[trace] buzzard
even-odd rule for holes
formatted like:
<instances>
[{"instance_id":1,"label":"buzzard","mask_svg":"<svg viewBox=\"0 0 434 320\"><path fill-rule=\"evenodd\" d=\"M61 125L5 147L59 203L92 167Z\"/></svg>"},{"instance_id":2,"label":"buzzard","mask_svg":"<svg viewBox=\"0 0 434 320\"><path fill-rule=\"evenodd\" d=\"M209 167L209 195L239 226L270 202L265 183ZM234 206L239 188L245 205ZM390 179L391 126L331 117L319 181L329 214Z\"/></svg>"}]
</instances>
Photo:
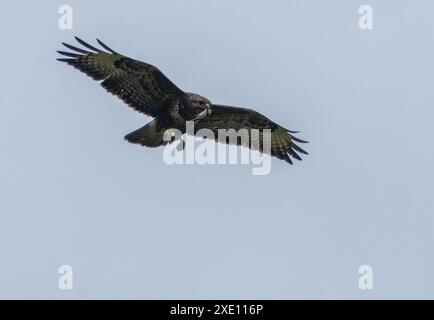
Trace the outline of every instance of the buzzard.
<instances>
[{"instance_id":1,"label":"buzzard","mask_svg":"<svg viewBox=\"0 0 434 320\"><path fill-rule=\"evenodd\" d=\"M128 142L150 147L155 147L170 143L163 139L165 130L175 128L185 133L185 121L194 121L195 133L200 129L207 128L213 131L217 140L218 129L247 129L249 133L254 129L271 129L271 146L265 149L260 138L259 151L270 150L271 155L292 164L292 159L302 160L298 153L308 154L294 142L303 143L308 142L297 138L293 134L298 133L289 130L272 121L263 115L251 109L213 104L207 99L197 94L182 91L157 68L147 63L132 59L116 52L97 39L98 44L103 48L97 48L76 37L74 38L85 48L79 48L65 43L61 43L71 51L56 51L67 58L56 59L70 65L83 72L95 80L101 81L101 86L137 111L154 118L151 122L139 129L128 134L124 137Z\"/></svg>"}]
</instances>

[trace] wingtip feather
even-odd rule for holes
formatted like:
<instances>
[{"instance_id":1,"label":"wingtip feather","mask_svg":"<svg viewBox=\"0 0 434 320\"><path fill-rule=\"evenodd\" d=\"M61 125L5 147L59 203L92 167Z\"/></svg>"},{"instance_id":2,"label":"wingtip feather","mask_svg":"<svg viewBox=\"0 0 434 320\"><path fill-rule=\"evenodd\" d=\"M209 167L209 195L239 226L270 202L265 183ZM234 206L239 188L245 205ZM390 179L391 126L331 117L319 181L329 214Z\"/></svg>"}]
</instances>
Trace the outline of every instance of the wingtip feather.
<instances>
[{"instance_id":1,"label":"wingtip feather","mask_svg":"<svg viewBox=\"0 0 434 320\"><path fill-rule=\"evenodd\" d=\"M75 40L85 47L89 49L98 53L102 51L101 50L89 44L83 40L76 36L74 36Z\"/></svg>"},{"instance_id":2,"label":"wingtip feather","mask_svg":"<svg viewBox=\"0 0 434 320\"><path fill-rule=\"evenodd\" d=\"M113 54L118 54L118 53L109 47L107 45L97 38L96 41L97 39L98 44L102 46L102 47L108 51Z\"/></svg>"},{"instance_id":3,"label":"wingtip feather","mask_svg":"<svg viewBox=\"0 0 434 320\"><path fill-rule=\"evenodd\" d=\"M76 61L76 59L68 58L58 58L55 60L62 62L68 63L72 63Z\"/></svg>"}]
</instances>

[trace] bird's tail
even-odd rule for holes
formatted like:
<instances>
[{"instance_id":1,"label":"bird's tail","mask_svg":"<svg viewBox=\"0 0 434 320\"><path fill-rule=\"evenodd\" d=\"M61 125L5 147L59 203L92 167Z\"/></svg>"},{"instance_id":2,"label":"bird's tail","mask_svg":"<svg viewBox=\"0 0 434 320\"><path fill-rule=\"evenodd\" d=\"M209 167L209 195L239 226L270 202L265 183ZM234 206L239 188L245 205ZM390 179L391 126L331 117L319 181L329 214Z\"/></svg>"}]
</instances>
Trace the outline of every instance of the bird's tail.
<instances>
[{"instance_id":1,"label":"bird's tail","mask_svg":"<svg viewBox=\"0 0 434 320\"><path fill-rule=\"evenodd\" d=\"M139 144L143 146L152 147L157 147L168 143L171 141L164 141L164 134L167 129L169 129L164 126L160 126L158 119L154 119L145 126L134 131L126 135L125 138L129 143Z\"/></svg>"}]
</instances>

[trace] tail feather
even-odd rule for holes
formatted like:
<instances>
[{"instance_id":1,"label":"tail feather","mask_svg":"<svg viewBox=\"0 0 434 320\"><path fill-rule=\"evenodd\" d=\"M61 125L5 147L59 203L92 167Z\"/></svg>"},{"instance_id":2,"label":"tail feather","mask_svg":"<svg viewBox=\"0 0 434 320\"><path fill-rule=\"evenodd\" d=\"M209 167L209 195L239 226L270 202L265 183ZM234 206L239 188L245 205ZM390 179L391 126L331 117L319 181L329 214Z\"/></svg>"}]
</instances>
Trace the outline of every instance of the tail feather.
<instances>
[{"instance_id":1,"label":"tail feather","mask_svg":"<svg viewBox=\"0 0 434 320\"><path fill-rule=\"evenodd\" d=\"M134 131L130 133L125 136L125 140L131 143L138 144L149 147L157 147L167 143L163 139L165 128L159 128L157 119L154 119L145 126Z\"/></svg>"}]
</instances>

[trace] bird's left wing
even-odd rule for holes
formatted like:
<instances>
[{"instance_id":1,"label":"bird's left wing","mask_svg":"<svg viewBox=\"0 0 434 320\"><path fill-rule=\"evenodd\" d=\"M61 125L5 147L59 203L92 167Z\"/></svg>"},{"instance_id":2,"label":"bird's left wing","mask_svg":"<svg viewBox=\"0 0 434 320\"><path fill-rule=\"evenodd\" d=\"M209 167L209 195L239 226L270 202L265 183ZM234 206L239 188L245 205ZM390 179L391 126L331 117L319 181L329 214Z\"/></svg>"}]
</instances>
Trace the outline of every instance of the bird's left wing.
<instances>
[{"instance_id":1,"label":"bird's left wing","mask_svg":"<svg viewBox=\"0 0 434 320\"><path fill-rule=\"evenodd\" d=\"M155 66L129 58L118 53L111 49L99 40L98 43L107 51L104 51L91 45L76 37L76 40L88 50L86 50L64 43L61 44L74 52L57 51L68 58L61 58L56 60L65 62L83 72L95 80L102 80L101 85L109 92L117 96L135 110L151 116L157 116L167 106L169 101L180 99L184 96L184 92L174 84L160 71Z\"/></svg>"},{"instance_id":2,"label":"bird's left wing","mask_svg":"<svg viewBox=\"0 0 434 320\"><path fill-rule=\"evenodd\" d=\"M195 134L198 130L207 128L213 131L217 141L218 137L218 130L222 129L226 130L233 129L237 131L241 129L247 129L250 139L252 138L251 129L259 129L259 151L263 152L267 149L264 148L263 129L271 129L271 139L269 147L271 155L292 164L291 157L298 160L302 160L298 153L308 154L294 142L303 143L308 142L297 138L293 134L297 132L288 130L272 121L258 112L250 109L227 106L217 105L212 104L211 109L212 111L210 115L200 120L195 123ZM231 141L225 140L220 142L228 143ZM241 141L237 139L237 144L240 145ZM251 140L248 147L252 148Z\"/></svg>"}]
</instances>

